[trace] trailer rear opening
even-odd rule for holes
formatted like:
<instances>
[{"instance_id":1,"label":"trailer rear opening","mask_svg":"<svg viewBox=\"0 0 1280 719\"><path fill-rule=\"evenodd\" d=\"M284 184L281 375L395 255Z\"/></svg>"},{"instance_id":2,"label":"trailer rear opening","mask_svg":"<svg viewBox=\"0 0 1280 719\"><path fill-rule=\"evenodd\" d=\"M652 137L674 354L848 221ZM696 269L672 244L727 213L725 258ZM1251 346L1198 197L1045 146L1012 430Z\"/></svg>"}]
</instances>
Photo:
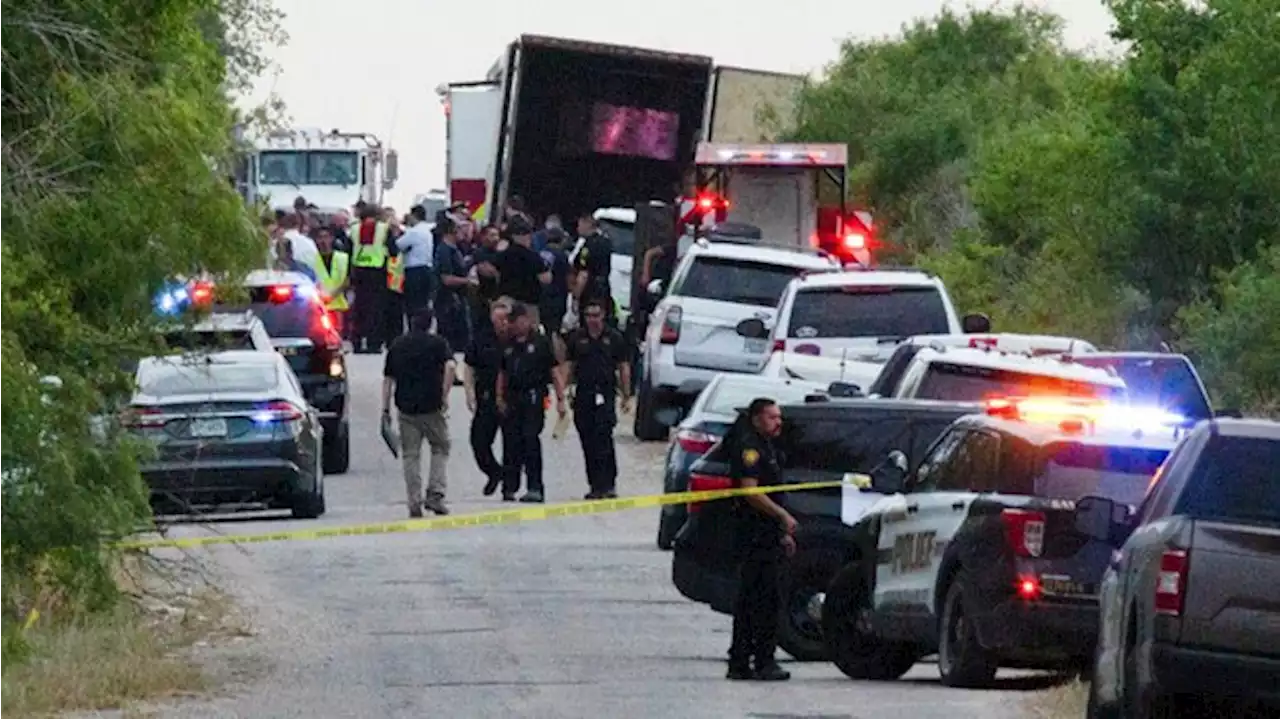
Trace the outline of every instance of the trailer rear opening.
<instances>
[{"instance_id":1,"label":"trailer rear opening","mask_svg":"<svg viewBox=\"0 0 1280 719\"><path fill-rule=\"evenodd\" d=\"M668 200L678 193L683 171L688 167L701 125L710 78L711 58L538 37L524 36L520 41L514 100L515 131L510 146L510 171L500 191L501 197L522 196L535 216L556 212L570 217L608 206L628 207L651 198Z\"/></svg>"}]
</instances>

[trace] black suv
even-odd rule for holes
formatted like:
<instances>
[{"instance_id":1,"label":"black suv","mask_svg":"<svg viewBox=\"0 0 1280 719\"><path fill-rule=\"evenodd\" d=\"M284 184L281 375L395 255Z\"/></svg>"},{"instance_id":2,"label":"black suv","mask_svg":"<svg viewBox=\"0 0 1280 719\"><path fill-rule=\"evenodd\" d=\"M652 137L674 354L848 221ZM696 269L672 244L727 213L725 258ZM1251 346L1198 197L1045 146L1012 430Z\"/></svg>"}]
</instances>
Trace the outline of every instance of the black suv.
<instances>
[{"instance_id":1,"label":"black suv","mask_svg":"<svg viewBox=\"0 0 1280 719\"><path fill-rule=\"evenodd\" d=\"M302 387L307 400L319 411L324 434L323 466L325 474L340 474L348 471L350 455L350 437L347 407L348 382L343 342L330 315L323 305L311 280L300 273L277 271L254 271L244 282L249 304L230 308L218 307L219 311L250 310L261 319L277 351L286 356ZM192 290L198 297L201 289Z\"/></svg>"},{"instance_id":2,"label":"black suv","mask_svg":"<svg viewBox=\"0 0 1280 719\"><path fill-rule=\"evenodd\" d=\"M848 676L858 679L897 679L922 657L937 652L941 681L948 686L981 686L990 682L999 666L1030 668L1079 668L1092 658L1098 626L1097 587L1114 548L1076 529L1075 502L1088 495L1103 496L1125 505L1140 502L1153 475L1175 444L1177 429L1152 423L1148 430L1103 426L1100 420L1080 419L1078 406L1034 418L1014 403L992 403L986 413L961 418L934 444L914 472L896 469L906 462L890 462L872 471L871 490L883 499L857 524L858 556L830 582L822 608L823 629L833 661Z\"/></svg>"},{"instance_id":3,"label":"black suv","mask_svg":"<svg viewBox=\"0 0 1280 719\"><path fill-rule=\"evenodd\" d=\"M790 484L843 480L849 473L866 473L891 450L905 447L911 457L918 457L957 418L980 409L976 404L892 399L834 399L815 394L807 403L783 406L784 430L776 444L782 455L783 482ZM845 486L828 490L781 493L775 496L798 521L797 552L791 561L779 633L779 646L798 660L813 661L828 658L820 623L820 600L832 576L855 556L853 529L842 520L842 515L864 511L869 498ZM710 605L716 612L731 613L737 585L734 537L727 511L730 499L689 506L689 518L676 537L672 581L684 597ZM719 443L691 467L689 491L729 487L727 449Z\"/></svg>"}]
</instances>

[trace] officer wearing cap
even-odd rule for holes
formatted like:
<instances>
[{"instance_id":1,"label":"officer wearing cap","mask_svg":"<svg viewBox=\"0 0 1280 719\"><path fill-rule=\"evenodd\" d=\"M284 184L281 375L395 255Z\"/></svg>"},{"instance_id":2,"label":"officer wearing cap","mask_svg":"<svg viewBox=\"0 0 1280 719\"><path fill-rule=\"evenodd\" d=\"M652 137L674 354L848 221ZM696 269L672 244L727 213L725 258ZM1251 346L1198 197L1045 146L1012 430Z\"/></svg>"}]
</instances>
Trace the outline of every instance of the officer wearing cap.
<instances>
[{"instance_id":1,"label":"officer wearing cap","mask_svg":"<svg viewBox=\"0 0 1280 719\"><path fill-rule=\"evenodd\" d=\"M544 503L543 468L540 435L545 423L545 407L548 385L554 385L558 413L563 417L566 413L564 379L548 336L536 331L533 311L523 302L515 302L509 312L510 338L503 351L503 362L496 386L496 405L503 420L504 460L503 497L505 501L513 501L519 488L522 471L526 478L526 493L520 498L521 502Z\"/></svg>"},{"instance_id":2,"label":"officer wearing cap","mask_svg":"<svg viewBox=\"0 0 1280 719\"><path fill-rule=\"evenodd\" d=\"M790 679L790 675L778 665L775 658L778 617L781 606L781 575L785 559L795 553L796 520L766 493L735 498L738 533L737 543L742 561L733 613L733 625L727 679L774 681ZM735 487L746 488L774 486L781 484L780 462L772 441L781 433L782 421L780 409L772 399L756 398L730 429L730 475Z\"/></svg>"},{"instance_id":3,"label":"officer wearing cap","mask_svg":"<svg viewBox=\"0 0 1280 719\"><path fill-rule=\"evenodd\" d=\"M616 424L615 397L619 387L623 388L624 412L630 400L626 393L630 386L629 351L621 333L607 326L605 304L596 297L585 304L582 311L582 327L570 333L565 343L570 375L575 386L573 398L574 420L582 445L589 489L584 499L616 498L617 463L613 433Z\"/></svg>"}]
</instances>

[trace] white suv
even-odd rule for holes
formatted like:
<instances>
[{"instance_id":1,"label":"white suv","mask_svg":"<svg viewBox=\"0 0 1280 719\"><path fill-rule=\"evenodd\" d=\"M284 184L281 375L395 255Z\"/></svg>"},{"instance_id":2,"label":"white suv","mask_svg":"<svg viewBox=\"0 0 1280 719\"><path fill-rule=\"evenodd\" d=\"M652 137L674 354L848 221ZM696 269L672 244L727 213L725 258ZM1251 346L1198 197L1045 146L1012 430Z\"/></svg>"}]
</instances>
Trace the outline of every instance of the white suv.
<instances>
[{"instance_id":1,"label":"white suv","mask_svg":"<svg viewBox=\"0 0 1280 719\"><path fill-rule=\"evenodd\" d=\"M1061 357L1041 356L972 348L950 348L939 345L920 349L911 360L897 385L887 392L887 396L909 399L929 399L966 402L980 401L994 397L1016 397L1028 395L1087 397L1112 401L1125 401L1127 397L1126 384L1115 372L1082 365Z\"/></svg>"},{"instance_id":2,"label":"white suv","mask_svg":"<svg viewBox=\"0 0 1280 719\"><path fill-rule=\"evenodd\" d=\"M826 253L768 246L756 243L709 242L701 239L691 246L673 273L669 290L655 281L649 289L665 295L653 311L643 343L634 431L640 440L664 440L668 427L678 422L680 410L688 407L713 376L722 372L757 374L766 362L770 348L765 337L744 337L737 326L745 320L772 322L782 292L794 278L805 274L839 271L839 261Z\"/></svg>"}]
</instances>

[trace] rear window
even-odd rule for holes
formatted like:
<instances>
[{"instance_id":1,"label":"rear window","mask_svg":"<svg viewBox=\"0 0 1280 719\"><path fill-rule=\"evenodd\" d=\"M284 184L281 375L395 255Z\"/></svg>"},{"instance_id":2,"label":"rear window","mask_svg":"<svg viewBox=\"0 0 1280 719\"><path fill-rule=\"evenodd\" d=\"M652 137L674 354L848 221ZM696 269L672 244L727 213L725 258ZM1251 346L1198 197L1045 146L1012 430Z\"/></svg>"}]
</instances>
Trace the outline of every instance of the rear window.
<instances>
[{"instance_id":1,"label":"rear window","mask_svg":"<svg viewBox=\"0 0 1280 719\"><path fill-rule=\"evenodd\" d=\"M1183 357L1093 357L1086 354L1073 357L1075 362L1088 366L1114 369L1125 382L1131 402L1157 406L1192 420L1206 419L1212 417L1212 411L1193 367Z\"/></svg>"},{"instance_id":2,"label":"rear window","mask_svg":"<svg viewBox=\"0 0 1280 719\"><path fill-rule=\"evenodd\" d=\"M1280 463L1280 441L1266 439L1216 436L1210 439L1198 460L1187 487L1174 513L1198 518L1232 520L1280 525L1280 481L1275 472Z\"/></svg>"},{"instance_id":3,"label":"rear window","mask_svg":"<svg viewBox=\"0 0 1280 719\"><path fill-rule=\"evenodd\" d=\"M232 310L250 310L261 320L268 335L277 338L311 338L316 331L322 309L318 304L308 299L298 299L278 304L269 302L255 302L244 307L232 308Z\"/></svg>"},{"instance_id":4,"label":"rear window","mask_svg":"<svg viewBox=\"0 0 1280 719\"><path fill-rule=\"evenodd\" d=\"M1089 495L1106 497L1116 502L1136 506L1140 504L1150 483L1150 479L1170 452L1163 449L1087 445L1071 442L1051 443L1046 449L1044 466L1035 480L1035 495L1046 498L1073 500Z\"/></svg>"},{"instance_id":5,"label":"rear window","mask_svg":"<svg viewBox=\"0 0 1280 719\"><path fill-rule=\"evenodd\" d=\"M694 262L674 293L681 296L761 306L775 307L788 283L802 273L801 269L779 265L722 258L698 257Z\"/></svg>"},{"instance_id":6,"label":"rear window","mask_svg":"<svg viewBox=\"0 0 1280 719\"><path fill-rule=\"evenodd\" d=\"M822 390L811 385L785 384L766 386L751 383L731 382L721 382L708 399L703 411L711 414L736 415L739 409L744 408L755 398L764 397L772 399L779 404L790 404L802 402L806 395Z\"/></svg>"},{"instance_id":7,"label":"rear window","mask_svg":"<svg viewBox=\"0 0 1280 719\"><path fill-rule=\"evenodd\" d=\"M161 397L186 394L247 393L267 392L277 385L277 370L275 366L263 364L215 364L174 362L148 368L139 383L141 391L146 394Z\"/></svg>"},{"instance_id":8,"label":"rear window","mask_svg":"<svg viewBox=\"0 0 1280 719\"><path fill-rule=\"evenodd\" d=\"M916 399L931 399L976 402L995 396L1063 396L1123 400L1125 391L1121 388L1041 375L985 368L934 361L929 367L916 395Z\"/></svg>"},{"instance_id":9,"label":"rear window","mask_svg":"<svg viewBox=\"0 0 1280 719\"><path fill-rule=\"evenodd\" d=\"M604 219L600 219L597 224L611 240L613 254L632 256L634 252L635 233L633 224Z\"/></svg>"},{"instance_id":10,"label":"rear window","mask_svg":"<svg viewBox=\"0 0 1280 719\"><path fill-rule=\"evenodd\" d=\"M946 309L940 293L934 287L852 287L802 291L796 294L790 320L789 337L797 338L901 337L925 334L947 334L950 330Z\"/></svg>"},{"instance_id":11,"label":"rear window","mask_svg":"<svg viewBox=\"0 0 1280 719\"><path fill-rule=\"evenodd\" d=\"M254 349L250 334L246 331L223 331L217 332L209 331L176 330L165 333L165 343L172 350L215 350Z\"/></svg>"}]
</instances>

